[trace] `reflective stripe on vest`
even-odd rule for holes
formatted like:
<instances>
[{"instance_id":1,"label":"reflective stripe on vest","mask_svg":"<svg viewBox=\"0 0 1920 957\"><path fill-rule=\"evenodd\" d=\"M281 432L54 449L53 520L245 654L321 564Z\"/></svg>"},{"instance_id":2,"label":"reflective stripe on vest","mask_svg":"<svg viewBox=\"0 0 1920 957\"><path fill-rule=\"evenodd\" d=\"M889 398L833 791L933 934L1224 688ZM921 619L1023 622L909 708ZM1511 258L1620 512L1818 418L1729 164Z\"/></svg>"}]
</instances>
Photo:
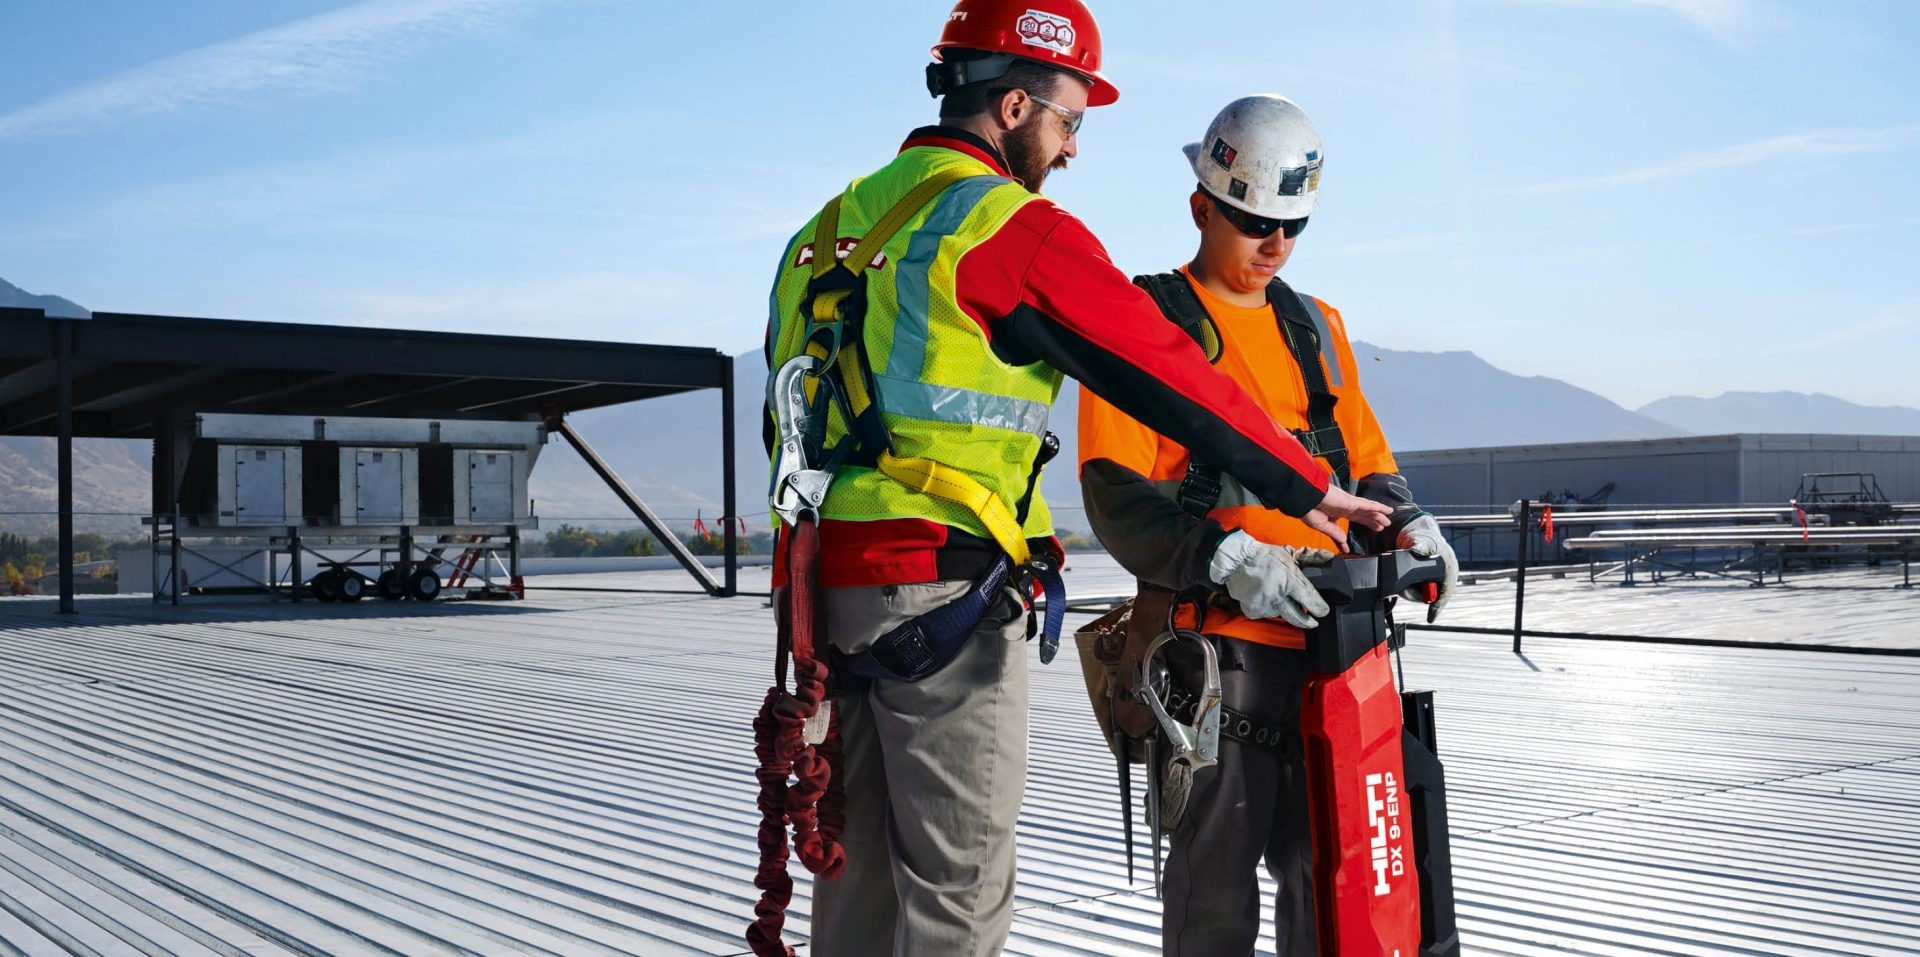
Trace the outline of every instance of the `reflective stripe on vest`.
<instances>
[{"instance_id":1,"label":"reflective stripe on vest","mask_svg":"<svg viewBox=\"0 0 1920 957\"><path fill-rule=\"evenodd\" d=\"M1012 181L996 175L981 175L964 180L944 192L923 225L911 235L907 250L896 271L895 284L899 315L895 323L893 348L883 374L898 379L919 379L924 366L928 335L929 271L943 241L955 231L989 191Z\"/></svg>"},{"instance_id":2,"label":"reflective stripe on vest","mask_svg":"<svg viewBox=\"0 0 1920 957\"><path fill-rule=\"evenodd\" d=\"M964 425L975 424L1041 436L1045 433L1051 409L1048 403L930 384L918 380L876 375L881 407L888 414Z\"/></svg>"},{"instance_id":3,"label":"reflective stripe on vest","mask_svg":"<svg viewBox=\"0 0 1920 957\"><path fill-rule=\"evenodd\" d=\"M943 488L960 473L1011 508L1023 495L1062 376L1044 363L1012 367L995 356L979 325L960 308L954 285L955 269L967 252L996 233L1023 205L1041 199L967 154L935 147L918 147L901 152L890 165L848 187L839 204L836 246L865 235L875 220L921 182L950 171L966 174L934 198L883 245L866 270L866 309L859 337L865 363L873 374L875 401L898 463L926 459L948 469ZM837 475L820 510L822 518L843 520L926 519L984 537L997 538L976 513L871 469L850 464ZM775 292L774 366L786 361L807 289L813 255L833 255L802 244L819 244L817 218L786 248ZM1051 516L1037 494L1018 530L1030 539L1052 534ZM822 447L831 448L845 436L846 422L831 416Z\"/></svg>"}]
</instances>

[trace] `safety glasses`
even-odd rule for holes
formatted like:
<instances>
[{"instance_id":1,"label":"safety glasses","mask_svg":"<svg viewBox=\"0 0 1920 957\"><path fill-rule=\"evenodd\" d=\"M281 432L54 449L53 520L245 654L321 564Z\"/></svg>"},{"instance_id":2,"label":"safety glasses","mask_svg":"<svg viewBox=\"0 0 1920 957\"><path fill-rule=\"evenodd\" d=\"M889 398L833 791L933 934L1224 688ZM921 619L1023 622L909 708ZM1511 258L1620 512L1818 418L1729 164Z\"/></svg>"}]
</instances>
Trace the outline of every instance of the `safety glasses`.
<instances>
[{"instance_id":1,"label":"safety glasses","mask_svg":"<svg viewBox=\"0 0 1920 957\"><path fill-rule=\"evenodd\" d=\"M1086 110L1072 110L1039 96L1028 92L1029 98L1038 103L1051 109L1062 117L1064 134L1069 137L1076 135L1085 117Z\"/></svg>"},{"instance_id":2,"label":"safety glasses","mask_svg":"<svg viewBox=\"0 0 1920 957\"><path fill-rule=\"evenodd\" d=\"M1266 239L1277 231L1281 231L1286 239L1295 239L1304 229L1308 221L1306 217L1284 220L1260 217L1234 207L1209 193L1209 197L1222 216L1242 234L1255 239Z\"/></svg>"}]
</instances>

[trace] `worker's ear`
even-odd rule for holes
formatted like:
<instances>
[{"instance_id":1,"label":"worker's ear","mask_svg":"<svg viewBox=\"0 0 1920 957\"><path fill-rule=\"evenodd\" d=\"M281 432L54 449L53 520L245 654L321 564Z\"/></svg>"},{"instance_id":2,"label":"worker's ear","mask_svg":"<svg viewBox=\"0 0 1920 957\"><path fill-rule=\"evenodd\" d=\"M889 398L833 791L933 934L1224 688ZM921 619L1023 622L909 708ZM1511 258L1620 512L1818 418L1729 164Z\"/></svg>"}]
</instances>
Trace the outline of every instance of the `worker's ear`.
<instances>
[{"instance_id":1,"label":"worker's ear","mask_svg":"<svg viewBox=\"0 0 1920 957\"><path fill-rule=\"evenodd\" d=\"M1213 212L1211 204L1203 193L1196 189L1190 196L1190 210L1193 221L1197 229L1204 231Z\"/></svg>"},{"instance_id":2,"label":"worker's ear","mask_svg":"<svg viewBox=\"0 0 1920 957\"><path fill-rule=\"evenodd\" d=\"M998 101L996 113L999 121L1004 130L1010 131L1018 127L1026 114L1032 107L1029 95L1025 90L1015 88L1004 93Z\"/></svg>"}]
</instances>

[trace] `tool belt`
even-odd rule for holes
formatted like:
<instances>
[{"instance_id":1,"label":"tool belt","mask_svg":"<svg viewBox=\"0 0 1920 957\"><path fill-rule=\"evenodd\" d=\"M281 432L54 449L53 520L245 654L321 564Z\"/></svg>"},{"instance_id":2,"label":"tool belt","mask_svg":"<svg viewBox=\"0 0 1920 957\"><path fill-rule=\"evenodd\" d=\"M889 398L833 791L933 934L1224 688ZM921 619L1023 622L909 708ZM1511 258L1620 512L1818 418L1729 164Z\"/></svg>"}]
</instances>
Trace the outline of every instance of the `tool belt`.
<instances>
[{"instance_id":1,"label":"tool belt","mask_svg":"<svg viewBox=\"0 0 1920 957\"><path fill-rule=\"evenodd\" d=\"M1116 758L1123 758L1115 731L1122 731L1128 743L1126 758L1137 764L1146 760L1140 740L1153 731L1154 716L1132 696L1130 677L1137 665L1139 654L1165 627L1174 598L1188 599L1163 589L1143 585L1136 597L1076 631L1075 637L1091 707L1103 738ZM1227 706L1222 707L1221 734L1225 737L1288 757L1298 757L1302 752L1298 730ZM1169 691L1167 710L1182 722L1193 719L1195 703L1192 689L1176 686ZM1237 610L1237 603L1223 594L1210 593L1206 597L1209 607ZM1235 657L1230 653L1223 655L1223 666Z\"/></svg>"},{"instance_id":2,"label":"tool belt","mask_svg":"<svg viewBox=\"0 0 1920 957\"><path fill-rule=\"evenodd\" d=\"M1304 753L1299 727L1295 725L1290 727L1221 705L1221 736L1288 758L1301 758ZM1177 686L1169 692L1168 708L1177 720L1186 721L1192 719L1197 701L1191 689Z\"/></svg>"},{"instance_id":3,"label":"tool belt","mask_svg":"<svg viewBox=\"0 0 1920 957\"><path fill-rule=\"evenodd\" d=\"M956 656L997 600L1009 577L1011 562L1002 556L961 598L903 623L875 640L866 650L852 654L829 651L836 691L863 690L873 679L916 682L946 667Z\"/></svg>"}]
</instances>

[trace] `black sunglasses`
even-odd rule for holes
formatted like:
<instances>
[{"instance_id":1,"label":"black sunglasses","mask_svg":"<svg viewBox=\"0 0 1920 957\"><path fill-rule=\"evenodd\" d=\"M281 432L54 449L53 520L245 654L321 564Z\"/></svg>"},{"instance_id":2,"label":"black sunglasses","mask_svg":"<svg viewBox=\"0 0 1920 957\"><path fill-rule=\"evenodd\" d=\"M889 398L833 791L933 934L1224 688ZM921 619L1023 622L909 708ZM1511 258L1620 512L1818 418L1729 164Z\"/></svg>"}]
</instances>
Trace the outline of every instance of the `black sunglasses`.
<instances>
[{"instance_id":1,"label":"black sunglasses","mask_svg":"<svg viewBox=\"0 0 1920 957\"><path fill-rule=\"evenodd\" d=\"M1307 217L1283 220L1260 217L1231 206L1211 193L1206 193L1216 208L1226 220L1240 232L1250 238L1265 239L1280 230L1286 239L1295 239L1304 229L1308 221Z\"/></svg>"}]
</instances>

